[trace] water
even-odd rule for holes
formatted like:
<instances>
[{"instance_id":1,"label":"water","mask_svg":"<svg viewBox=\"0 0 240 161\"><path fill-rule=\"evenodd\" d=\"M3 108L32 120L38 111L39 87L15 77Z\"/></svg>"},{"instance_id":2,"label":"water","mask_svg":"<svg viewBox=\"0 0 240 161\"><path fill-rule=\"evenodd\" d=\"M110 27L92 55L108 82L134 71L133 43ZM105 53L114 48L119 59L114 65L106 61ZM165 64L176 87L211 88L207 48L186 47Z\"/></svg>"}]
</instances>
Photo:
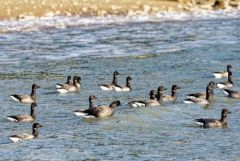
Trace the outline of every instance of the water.
<instances>
[{"instance_id":1,"label":"water","mask_svg":"<svg viewBox=\"0 0 240 161\"><path fill-rule=\"evenodd\" d=\"M93 24L66 25L66 20L77 19L72 17L65 17L63 21L57 18L47 20L37 20L41 25L35 23L26 30L20 27L22 22L1 22L4 27L10 29L0 35L0 84L1 88L0 99L0 127L1 131L0 146L0 160L49 160L53 161L68 160L201 160L240 160L239 147L240 149L239 130L240 100L225 98L220 90L215 91L216 97L215 102L207 108L196 105L186 105L182 103L187 93L204 90L209 81L223 81L225 80L215 80L212 75L213 71L225 70L227 64L233 65L233 76L236 90L240 90L240 67L239 63L240 57L240 31L240 21L238 12L232 15L216 13L215 17L188 15L187 19L169 19L162 21L156 17L140 20L130 20L118 22L112 18L110 24L104 20L95 19ZM37 92L37 121L43 125L39 132L39 138L18 143L11 143L8 139L9 135L24 132L31 132L31 123L14 123L6 121L5 116L16 114L29 113L29 107L15 102L8 96L12 94L29 94L32 82L42 86ZM130 101L141 98L146 99L151 89L156 89L160 85L164 85L169 91L172 84L177 84L182 88L178 93L178 100L173 103L167 103L161 107L157 107L134 109L125 104ZM100 119L83 119L73 115L74 110L88 107L88 96L93 94L98 97L94 104L109 104L114 100L119 99L122 103L113 117ZM120 71L119 84L125 83L125 79L129 74L133 79L133 91L129 93L119 93L102 91L97 87L97 83L106 83L111 81L112 72L116 70ZM205 129L196 127L193 123L193 119L203 117L219 118L222 108L227 108L232 112L229 116L229 128ZM82 87L80 93L61 95L57 93L54 88L56 83L65 82L68 75L77 75L82 77ZM63 23L65 27L46 27L49 21ZM14 23L19 24L20 30L12 27ZM23 20L27 23L36 22L33 20Z\"/></svg>"}]
</instances>

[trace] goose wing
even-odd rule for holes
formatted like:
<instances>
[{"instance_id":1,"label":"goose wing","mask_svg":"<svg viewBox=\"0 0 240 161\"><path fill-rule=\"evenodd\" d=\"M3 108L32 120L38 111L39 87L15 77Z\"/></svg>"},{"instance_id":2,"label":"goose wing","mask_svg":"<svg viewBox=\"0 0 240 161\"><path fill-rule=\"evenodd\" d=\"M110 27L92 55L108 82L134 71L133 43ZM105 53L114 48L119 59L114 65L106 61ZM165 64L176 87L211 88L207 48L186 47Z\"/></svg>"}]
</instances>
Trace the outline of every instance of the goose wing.
<instances>
[{"instance_id":1,"label":"goose wing","mask_svg":"<svg viewBox=\"0 0 240 161\"><path fill-rule=\"evenodd\" d=\"M16 122L21 121L27 122L28 121L34 121L33 117L30 115L19 115L17 116L7 116L6 118L10 121Z\"/></svg>"},{"instance_id":2,"label":"goose wing","mask_svg":"<svg viewBox=\"0 0 240 161\"><path fill-rule=\"evenodd\" d=\"M8 138L14 142L22 141L23 140L27 140L35 138L35 136L31 134L27 133L24 133L20 134L12 135Z\"/></svg>"},{"instance_id":3,"label":"goose wing","mask_svg":"<svg viewBox=\"0 0 240 161\"><path fill-rule=\"evenodd\" d=\"M113 90L113 86L115 85L112 84L98 84L99 87L103 90Z\"/></svg>"},{"instance_id":4,"label":"goose wing","mask_svg":"<svg viewBox=\"0 0 240 161\"><path fill-rule=\"evenodd\" d=\"M197 92L199 93L194 93L188 94L187 98L188 96L188 98L192 97L199 98L206 98L206 93L202 92Z\"/></svg>"}]
</instances>

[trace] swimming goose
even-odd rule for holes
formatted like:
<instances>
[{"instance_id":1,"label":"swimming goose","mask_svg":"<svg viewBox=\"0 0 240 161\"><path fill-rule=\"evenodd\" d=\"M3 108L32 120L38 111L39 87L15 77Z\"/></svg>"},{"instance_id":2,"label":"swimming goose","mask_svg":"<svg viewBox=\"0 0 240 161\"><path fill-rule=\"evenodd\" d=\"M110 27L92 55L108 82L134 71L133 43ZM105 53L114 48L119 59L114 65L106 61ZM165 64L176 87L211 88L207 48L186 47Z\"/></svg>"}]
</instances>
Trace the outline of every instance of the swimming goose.
<instances>
[{"instance_id":1,"label":"swimming goose","mask_svg":"<svg viewBox=\"0 0 240 161\"><path fill-rule=\"evenodd\" d=\"M93 100L96 99L97 99L97 97L93 95L92 95L90 96L89 97L89 109L91 109L95 107L93 103ZM77 116L81 116L85 115L85 113L84 115L82 111L84 110L77 110L73 112L75 113L74 114Z\"/></svg>"},{"instance_id":2,"label":"swimming goose","mask_svg":"<svg viewBox=\"0 0 240 161\"><path fill-rule=\"evenodd\" d=\"M149 96L150 94L150 99L141 101L132 101L128 103L129 106L137 108L135 107L144 107L151 106L155 106L159 105L159 103L155 98L156 92L155 90L151 90Z\"/></svg>"},{"instance_id":3,"label":"swimming goose","mask_svg":"<svg viewBox=\"0 0 240 161\"><path fill-rule=\"evenodd\" d=\"M231 72L230 69L231 68L233 67L231 65L227 65L227 71L221 72L213 72L214 77L218 79L220 78L227 77L228 77L228 73Z\"/></svg>"},{"instance_id":4,"label":"swimming goose","mask_svg":"<svg viewBox=\"0 0 240 161\"><path fill-rule=\"evenodd\" d=\"M200 92L196 93L188 94L187 98L206 98L206 92ZM210 81L208 85L213 89L216 88L216 82L215 84L212 80L211 83ZM213 93L211 94L214 95L214 91L212 90Z\"/></svg>"},{"instance_id":5,"label":"swimming goose","mask_svg":"<svg viewBox=\"0 0 240 161\"><path fill-rule=\"evenodd\" d=\"M156 96L158 103L159 101L159 105L162 105L163 103L163 91L166 90L168 90L162 86L159 86L158 90L157 97Z\"/></svg>"},{"instance_id":6,"label":"swimming goose","mask_svg":"<svg viewBox=\"0 0 240 161\"><path fill-rule=\"evenodd\" d=\"M214 98L214 94L213 90L214 88L210 85L208 85L206 89L206 97L204 98L200 98L202 97L196 98L192 97L192 98L190 97L185 99L183 102L188 104L190 103L194 103L205 106L206 105L210 104L210 103Z\"/></svg>"},{"instance_id":7,"label":"swimming goose","mask_svg":"<svg viewBox=\"0 0 240 161\"><path fill-rule=\"evenodd\" d=\"M223 127L226 127L227 125L227 117L228 113L231 113L227 110L229 109L224 109L226 108L222 109L221 116L221 118L219 119L208 119L202 118L193 120L196 122L196 123L202 127L207 128Z\"/></svg>"},{"instance_id":8,"label":"swimming goose","mask_svg":"<svg viewBox=\"0 0 240 161\"><path fill-rule=\"evenodd\" d=\"M101 105L103 106L98 106L84 110L81 111L82 114L80 115L86 118L102 117L107 117L111 116L115 113L116 107L121 105L120 101L119 100L115 100L117 101L113 101L109 106Z\"/></svg>"},{"instance_id":9,"label":"swimming goose","mask_svg":"<svg viewBox=\"0 0 240 161\"><path fill-rule=\"evenodd\" d=\"M240 99L240 92L232 90L226 89L222 89L222 92L227 96L231 98L235 98Z\"/></svg>"},{"instance_id":10,"label":"swimming goose","mask_svg":"<svg viewBox=\"0 0 240 161\"><path fill-rule=\"evenodd\" d=\"M56 84L56 88L61 88L64 84L71 85L74 83L71 81L71 76L68 76L67 78L67 82L63 84Z\"/></svg>"},{"instance_id":11,"label":"swimming goose","mask_svg":"<svg viewBox=\"0 0 240 161\"><path fill-rule=\"evenodd\" d=\"M9 116L5 117L10 121L15 122L33 122L36 118L35 109L37 105L36 103L32 103L31 106L31 110L30 115L21 115Z\"/></svg>"},{"instance_id":12,"label":"swimming goose","mask_svg":"<svg viewBox=\"0 0 240 161\"><path fill-rule=\"evenodd\" d=\"M217 87L220 88L220 89L233 87L232 74L232 72L229 72L228 75L228 81L226 82L221 82L217 83Z\"/></svg>"},{"instance_id":13,"label":"swimming goose","mask_svg":"<svg viewBox=\"0 0 240 161\"><path fill-rule=\"evenodd\" d=\"M61 93L75 92L79 91L80 87L80 83L81 77L74 76L73 80L73 84L65 84L61 85L61 87L56 89L58 90L57 91ZM60 84L58 85L60 86Z\"/></svg>"},{"instance_id":14,"label":"swimming goose","mask_svg":"<svg viewBox=\"0 0 240 161\"><path fill-rule=\"evenodd\" d=\"M14 100L21 103L26 103L30 104L36 101L36 89L41 87L35 84L32 84L32 90L30 95L15 95L17 94L9 96Z\"/></svg>"},{"instance_id":15,"label":"swimming goose","mask_svg":"<svg viewBox=\"0 0 240 161\"><path fill-rule=\"evenodd\" d=\"M154 106L158 106L163 104L163 91L168 90L162 86L159 86L157 91L157 95L156 93L155 96L156 100L155 98L156 101L154 101Z\"/></svg>"},{"instance_id":16,"label":"swimming goose","mask_svg":"<svg viewBox=\"0 0 240 161\"><path fill-rule=\"evenodd\" d=\"M113 86L113 90L119 92L124 92L131 91L131 81L132 79L129 75L126 79L126 86L122 86L118 85Z\"/></svg>"},{"instance_id":17,"label":"swimming goose","mask_svg":"<svg viewBox=\"0 0 240 161\"><path fill-rule=\"evenodd\" d=\"M114 71L113 75L113 79L111 84L99 84L98 86L103 90L108 90L106 91L113 90L113 87L117 85L117 75L119 75L119 72L118 71Z\"/></svg>"},{"instance_id":18,"label":"swimming goose","mask_svg":"<svg viewBox=\"0 0 240 161\"><path fill-rule=\"evenodd\" d=\"M171 97L170 95L164 95L163 98L163 102L171 101L175 101L177 98L177 89L182 89L176 85L172 85L171 93Z\"/></svg>"},{"instance_id":19,"label":"swimming goose","mask_svg":"<svg viewBox=\"0 0 240 161\"><path fill-rule=\"evenodd\" d=\"M37 137L38 137L38 128L42 127L43 126L38 123L33 123L32 128L32 134L28 133L17 134L15 135L9 136L9 138L12 142L16 142L20 141L33 139Z\"/></svg>"},{"instance_id":20,"label":"swimming goose","mask_svg":"<svg viewBox=\"0 0 240 161\"><path fill-rule=\"evenodd\" d=\"M81 77L77 77L76 82L76 86L79 90L81 86L81 81L80 83L81 79Z\"/></svg>"}]
</instances>

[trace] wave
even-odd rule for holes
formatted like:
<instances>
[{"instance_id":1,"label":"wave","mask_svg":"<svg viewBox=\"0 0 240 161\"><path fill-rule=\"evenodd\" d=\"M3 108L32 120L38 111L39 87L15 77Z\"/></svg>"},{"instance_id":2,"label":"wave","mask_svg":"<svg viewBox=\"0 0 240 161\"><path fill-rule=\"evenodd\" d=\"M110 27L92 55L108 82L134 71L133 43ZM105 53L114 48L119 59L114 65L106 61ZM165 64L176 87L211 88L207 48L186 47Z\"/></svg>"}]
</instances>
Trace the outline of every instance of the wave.
<instances>
[{"instance_id":1,"label":"wave","mask_svg":"<svg viewBox=\"0 0 240 161\"><path fill-rule=\"evenodd\" d=\"M37 17L26 17L25 19L15 20L4 20L0 21L0 33L21 32L37 31L49 29L54 29L63 28L87 26L97 25L120 24L128 23L149 22L177 21L200 20L224 19L227 18L239 18L240 14L240 10L234 10L228 11L221 10L217 11L209 11L187 12L183 12L179 13L175 12L160 12L153 16L119 16L97 17L90 17L68 16L52 16L36 18Z\"/></svg>"}]
</instances>

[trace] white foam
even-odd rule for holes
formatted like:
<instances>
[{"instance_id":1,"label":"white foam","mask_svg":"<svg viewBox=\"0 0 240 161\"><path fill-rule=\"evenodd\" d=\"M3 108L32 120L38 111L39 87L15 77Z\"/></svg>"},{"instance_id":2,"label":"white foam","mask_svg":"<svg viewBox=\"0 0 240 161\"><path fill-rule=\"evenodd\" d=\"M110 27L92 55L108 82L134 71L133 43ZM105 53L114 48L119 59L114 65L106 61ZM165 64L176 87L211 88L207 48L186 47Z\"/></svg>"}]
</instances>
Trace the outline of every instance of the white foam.
<instances>
[{"instance_id":1,"label":"white foam","mask_svg":"<svg viewBox=\"0 0 240 161\"><path fill-rule=\"evenodd\" d=\"M198 11L189 13L187 12L178 13L174 12L160 12L153 16L140 16L142 15L136 16L137 15L131 16L119 16L97 17L90 17L68 16L55 16L51 15L51 16L42 17L38 18L38 17L25 18L17 20L6 20L0 21L0 32L20 32L37 31L41 30L57 28L61 28L76 27L106 24L120 24L132 22L151 22L174 21L198 20L218 19L221 18L239 18L240 12L239 10L235 10L227 11L219 10L221 11Z\"/></svg>"}]
</instances>

